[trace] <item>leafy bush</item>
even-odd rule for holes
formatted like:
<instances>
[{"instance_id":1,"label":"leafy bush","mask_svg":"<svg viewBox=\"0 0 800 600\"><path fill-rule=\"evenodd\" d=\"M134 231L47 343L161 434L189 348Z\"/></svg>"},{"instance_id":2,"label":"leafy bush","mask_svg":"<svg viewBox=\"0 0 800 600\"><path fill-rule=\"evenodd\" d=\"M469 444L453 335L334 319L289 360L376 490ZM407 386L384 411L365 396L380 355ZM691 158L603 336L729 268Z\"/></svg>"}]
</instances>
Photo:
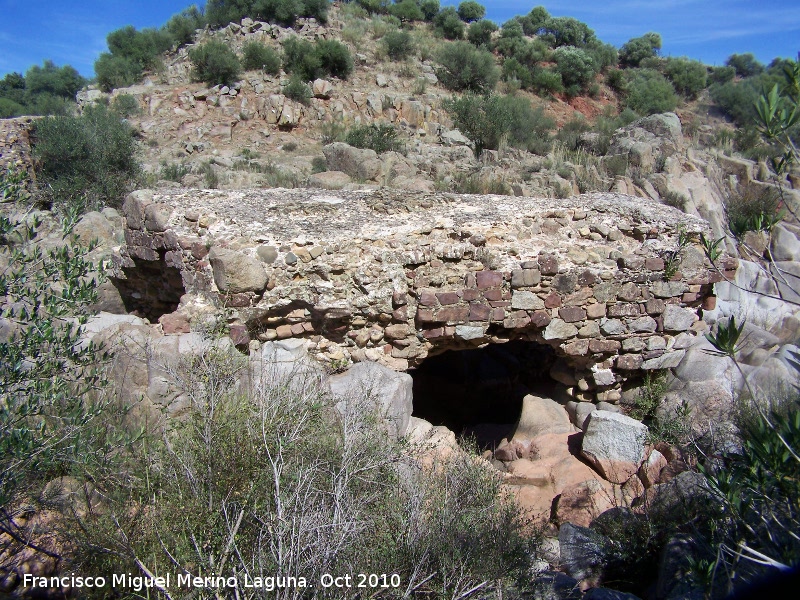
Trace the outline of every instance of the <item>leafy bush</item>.
<instances>
[{"instance_id":1,"label":"leafy bush","mask_svg":"<svg viewBox=\"0 0 800 600\"><path fill-rule=\"evenodd\" d=\"M415 45L412 37L408 31L394 30L383 37L382 42L384 48L388 56L395 60L402 60L412 55L415 50Z\"/></svg>"},{"instance_id":2,"label":"leafy bush","mask_svg":"<svg viewBox=\"0 0 800 600\"><path fill-rule=\"evenodd\" d=\"M319 40L313 44L296 36L292 36L283 42L284 58L284 70L300 77L306 81L311 81L324 76L330 75L345 79L352 72L353 66L352 58L346 46L334 40Z\"/></svg>"},{"instance_id":3,"label":"leafy bush","mask_svg":"<svg viewBox=\"0 0 800 600\"><path fill-rule=\"evenodd\" d=\"M193 65L195 78L211 85L226 85L234 83L240 76L241 65L237 57L227 45L221 42L213 40L194 48L189 51L189 57Z\"/></svg>"},{"instance_id":4,"label":"leafy bush","mask_svg":"<svg viewBox=\"0 0 800 600\"><path fill-rule=\"evenodd\" d=\"M335 40L329 40L321 39L316 42L316 46L315 50L319 57L321 66L324 72L341 79L346 79L352 72L354 66L352 58L349 51L346 46Z\"/></svg>"},{"instance_id":5,"label":"leafy bush","mask_svg":"<svg viewBox=\"0 0 800 600\"><path fill-rule=\"evenodd\" d=\"M705 65L698 61L691 60L686 58L673 58L669 57L666 62L664 72L666 76L672 83L675 90L686 98L693 99L706 87L707 83L708 70Z\"/></svg>"},{"instance_id":6,"label":"leafy bush","mask_svg":"<svg viewBox=\"0 0 800 600\"><path fill-rule=\"evenodd\" d=\"M627 42L620 48L619 54L619 58L621 65L627 67L639 67L642 61L648 58L655 57L662 46L661 35L652 32L636 38L633 38Z\"/></svg>"},{"instance_id":7,"label":"leafy bush","mask_svg":"<svg viewBox=\"0 0 800 600\"><path fill-rule=\"evenodd\" d=\"M582 49L571 46L563 46L556 49L552 55L556 63L556 71L561 74L562 80L565 86L570 86L574 85L583 89L592 81L595 75L595 65L590 55Z\"/></svg>"},{"instance_id":8,"label":"leafy bush","mask_svg":"<svg viewBox=\"0 0 800 600\"><path fill-rule=\"evenodd\" d=\"M783 218L779 193L772 189L757 191L746 187L743 192L731 195L725 205L728 223L730 230L735 237L740 238L748 231L768 231Z\"/></svg>"},{"instance_id":9,"label":"leafy bush","mask_svg":"<svg viewBox=\"0 0 800 600\"><path fill-rule=\"evenodd\" d=\"M491 36L498 29L497 25L493 22L485 19L481 19L470 24L470 25L467 31L467 38L469 42L476 46L489 46L491 42Z\"/></svg>"},{"instance_id":10,"label":"leafy bush","mask_svg":"<svg viewBox=\"0 0 800 600\"><path fill-rule=\"evenodd\" d=\"M588 45L585 50L589 53L594 63L596 72L604 72L611 67L616 67L618 63L618 51L612 44L605 44L598 41Z\"/></svg>"},{"instance_id":11,"label":"leafy bush","mask_svg":"<svg viewBox=\"0 0 800 600\"><path fill-rule=\"evenodd\" d=\"M311 89L299 75L293 75L283 89L283 94L289 99L302 103L300 104L308 105L313 94Z\"/></svg>"},{"instance_id":12,"label":"leafy bush","mask_svg":"<svg viewBox=\"0 0 800 600\"><path fill-rule=\"evenodd\" d=\"M99 57L95 62L94 67L97 78L97 82L101 89L107 92L117 88L130 86L137 82L140 78L142 74L142 69L133 60L120 56L115 56L109 53L101 53Z\"/></svg>"},{"instance_id":13,"label":"leafy bush","mask_svg":"<svg viewBox=\"0 0 800 600\"><path fill-rule=\"evenodd\" d=\"M44 62L42 67L32 66L25 74L25 90L27 98L46 94L71 100L75 98L76 93L85 85L86 81L74 68L68 65L59 68L50 60Z\"/></svg>"},{"instance_id":14,"label":"leafy bush","mask_svg":"<svg viewBox=\"0 0 800 600\"><path fill-rule=\"evenodd\" d=\"M206 23L205 14L195 5L194 5L173 16L169 19L165 27L171 36L175 43L179 46L185 45L193 42L196 30L204 27Z\"/></svg>"},{"instance_id":15,"label":"leafy bush","mask_svg":"<svg viewBox=\"0 0 800 600\"><path fill-rule=\"evenodd\" d=\"M468 42L454 42L456 43L445 44L437 56L437 60L441 66L437 70L437 75L439 79L446 88L456 91L470 91L478 93L487 93L494 89L499 77L499 73L493 55L488 51L476 48Z\"/></svg>"},{"instance_id":16,"label":"leafy bush","mask_svg":"<svg viewBox=\"0 0 800 600\"><path fill-rule=\"evenodd\" d=\"M440 9L440 4L439 0L420 0L419 3L420 8L423 13L425 20L430 22L439 13Z\"/></svg>"},{"instance_id":17,"label":"leafy bush","mask_svg":"<svg viewBox=\"0 0 800 600\"><path fill-rule=\"evenodd\" d=\"M447 102L445 107L452 117L455 125L472 143L475 156L479 157L485 149L494 150L499 148L502 141L507 140L509 144L538 153L546 153L549 148L549 131L554 127L554 122L545 116L541 108L534 110L526 98L514 96L484 96L468 93L461 97Z\"/></svg>"},{"instance_id":18,"label":"leafy bush","mask_svg":"<svg viewBox=\"0 0 800 600\"><path fill-rule=\"evenodd\" d=\"M261 70L266 73L273 75L280 73L281 60L277 53L271 48L259 42L253 41L249 41L243 47L243 52L242 65L245 70Z\"/></svg>"},{"instance_id":19,"label":"leafy bush","mask_svg":"<svg viewBox=\"0 0 800 600\"><path fill-rule=\"evenodd\" d=\"M68 65L58 67L51 61L45 61L42 66L32 66L24 76L18 73L8 73L0 82L0 119L26 114L35 115L62 115L70 113L74 105L75 94L86 82L75 69Z\"/></svg>"},{"instance_id":20,"label":"leafy bush","mask_svg":"<svg viewBox=\"0 0 800 600\"><path fill-rule=\"evenodd\" d=\"M185 175L189 174L191 170L187 165L176 163L169 163L163 161L160 168L159 173L160 178L164 180L177 182L180 183Z\"/></svg>"},{"instance_id":21,"label":"leafy bush","mask_svg":"<svg viewBox=\"0 0 800 600\"><path fill-rule=\"evenodd\" d=\"M400 152L404 152L404 146L397 136L397 130L393 125L387 124L369 124L371 125L357 126L349 130L345 137L344 141L351 146L358 148L370 149L379 154L390 151Z\"/></svg>"},{"instance_id":22,"label":"leafy bush","mask_svg":"<svg viewBox=\"0 0 800 600\"><path fill-rule=\"evenodd\" d=\"M35 124L36 142L32 150L38 166L38 178L46 190L45 199L55 207L60 209L119 206L139 175L140 167L136 160L136 144L132 128L120 120L119 116L102 105L87 106L80 117L46 117Z\"/></svg>"},{"instance_id":23,"label":"leafy bush","mask_svg":"<svg viewBox=\"0 0 800 600\"><path fill-rule=\"evenodd\" d=\"M744 54L732 54L726 61L725 65L734 68L736 75L743 78L750 77L760 74L764 71L764 65L758 61L752 53Z\"/></svg>"},{"instance_id":24,"label":"leafy bush","mask_svg":"<svg viewBox=\"0 0 800 600\"><path fill-rule=\"evenodd\" d=\"M723 66L721 67L712 67L709 77L712 83L721 84L732 82L736 75L735 68L730 66Z\"/></svg>"},{"instance_id":25,"label":"leafy bush","mask_svg":"<svg viewBox=\"0 0 800 600\"><path fill-rule=\"evenodd\" d=\"M3 119L19 116L25 114L26 109L23 105L6 98L0 97L0 118Z\"/></svg>"},{"instance_id":26,"label":"leafy bush","mask_svg":"<svg viewBox=\"0 0 800 600\"><path fill-rule=\"evenodd\" d=\"M123 118L128 118L137 115L142 111L138 101L135 97L128 94L120 94L113 99L110 106L111 110L115 112Z\"/></svg>"},{"instance_id":27,"label":"leafy bush","mask_svg":"<svg viewBox=\"0 0 800 600\"><path fill-rule=\"evenodd\" d=\"M238 22L245 17L290 26L294 24L297 18L302 17L314 18L324 23L327 19L328 0L208 0L206 7L206 13L209 23L214 27L223 27L231 22Z\"/></svg>"},{"instance_id":28,"label":"leafy bush","mask_svg":"<svg viewBox=\"0 0 800 600\"><path fill-rule=\"evenodd\" d=\"M545 21L540 30L540 34L549 41L553 47L568 46L572 46L582 48L595 42L596 38L594 32L584 23L572 17L551 17Z\"/></svg>"},{"instance_id":29,"label":"leafy bush","mask_svg":"<svg viewBox=\"0 0 800 600\"><path fill-rule=\"evenodd\" d=\"M646 115L667 112L674 110L677 104L677 98L671 83L657 71L645 69L638 69L632 72L632 77L627 84L626 106L640 114Z\"/></svg>"},{"instance_id":30,"label":"leafy bush","mask_svg":"<svg viewBox=\"0 0 800 600\"><path fill-rule=\"evenodd\" d=\"M540 94L554 94L562 92L564 88L561 74L557 72L547 69L539 69L533 74L531 87Z\"/></svg>"},{"instance_id":31,"label":"leafy bush","mask_svg":"<svg viewBox=\"0 0 800 600\"><path fill-rule=\"evenodd\" d=\"M469 23L480 20L485 16L486 10L484 6L473 0L464 0L457 6L457 13L461 20Z\"/></svg>"},{"instance_id":32,"label":"leafy bush","mask_svg":"<svg viewBox=\"0 0 800 600\"><path fill-rule=\"evenodd\" d=\"M401 0L401 1L389 7L389 14L397 18L402 22L417 21L424 20L424 14L421 9L416 0Z\"/></svg>"},{"instance_id":33,"label":"leafy bush","mask_svg":"<svg viewBox=\"0 0 800 600\"><path fill-rule=\"evenodd\" d=\"M761 92L761 86L756 77L738 82L730 81L726 83L712 85L709 91L714 102L740 127L753 123L756 116L755 103Z\"/></svg>"},{"instance_id":34,"label":"leafy bush","mask_svg":"<svg viewBox=\"0 0 800 600\"><path fill-rule=\"evenodd\" d=\"M450 40L463 40L465 28L464 23L460 18L455 8L451 7L446 7L439 12L433 19L432 23L439 34Z\"/></svg>"},{"instance_id":35,"label":"leafy bush","mask_svg":"<svg viewBox=\"0 0 800 600\"><path fill-rule=\"evenodd\" d=\"M502 72L503 80L507 82L518 82L520 87L524 89L529 89L533 83L533 77L531 72L527 67L523 65L515 58L509 58L504 61L502 65Z\"/></svg>"}]
</instances>

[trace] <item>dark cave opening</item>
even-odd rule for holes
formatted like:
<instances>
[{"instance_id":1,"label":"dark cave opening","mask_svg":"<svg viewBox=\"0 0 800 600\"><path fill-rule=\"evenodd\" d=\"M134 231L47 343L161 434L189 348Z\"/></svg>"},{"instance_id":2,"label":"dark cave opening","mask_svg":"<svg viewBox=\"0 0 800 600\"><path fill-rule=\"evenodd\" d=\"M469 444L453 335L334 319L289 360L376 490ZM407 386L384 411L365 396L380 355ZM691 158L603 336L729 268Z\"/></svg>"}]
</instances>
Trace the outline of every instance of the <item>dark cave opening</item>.
<instances>
[{"instance_id":1,"label":"dark cave opening","mask_svg":"<svg viewBox=\"0 0 800 600\"><path fill-rule=\"evenodd\" d=\"M554 382L548 373L556 358L554 350L549 346L526 341L511 341L503 344L492 344L479 349L449 351L427 358L417 367L409 372L413 380L413 415L437 425L443 425L454 431L457 435L474 436L480 448L493 448L510 433L520 416L523 397L530 393L551 395Z\"/></svg>"},{"instance_id":2,"label":"dark cave opening","mask_svg":"<svg viewBox=\"0 0 800 600\"><path fill-rule=\"evenodd\" d=\"M122 268L126 278L111 278L111 282L117 288L127 312L147 319L154 324L161 316L174 312L178 307L181 296L185 293L185 289L180 271L174 267L168 266L162 255L158 261L144 260L133 258L134 267Z\"/></svg>"}]
</instances>

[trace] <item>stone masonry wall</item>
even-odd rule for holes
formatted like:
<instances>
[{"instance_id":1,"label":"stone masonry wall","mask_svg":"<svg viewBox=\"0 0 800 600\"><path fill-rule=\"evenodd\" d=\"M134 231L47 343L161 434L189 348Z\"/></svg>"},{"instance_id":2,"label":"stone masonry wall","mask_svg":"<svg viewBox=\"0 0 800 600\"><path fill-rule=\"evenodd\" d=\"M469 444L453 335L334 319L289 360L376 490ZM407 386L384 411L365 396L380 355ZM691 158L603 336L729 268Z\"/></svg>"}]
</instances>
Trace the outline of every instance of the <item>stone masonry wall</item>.
<instances>
[{"instance_id":1,"label":"stone masonry wall","mask_svg":"<svg viewBox=\"0 0 800 600\"><path fill-rule=\"evenodd\" d=\"M159 193L144 190L130 194L124 206L127 245L117 252L118 277L131 276L140 261L160 261L180 270L185 293L177 311L159 318L165 332L187 331L213 314L225 313L234 343L244 348L272 339L305 338L316 357L338 368L350 361L374 360L400 371L413 367L432 354L522 338L551 345L564 360L558 378L576 400L617 402L624 380L643 371L677 366L694 336L704 330L698 311L714 307L713 283L735 273L736 260L723 256L713 268L696 242L686 246L669 266L681 230L690 235L708 231L704 222L671 208L618 194L593 194L563 200L419 193L394 191L338 192L303 190L193 191L181 190Z\"/></svg>"}]
</instances>

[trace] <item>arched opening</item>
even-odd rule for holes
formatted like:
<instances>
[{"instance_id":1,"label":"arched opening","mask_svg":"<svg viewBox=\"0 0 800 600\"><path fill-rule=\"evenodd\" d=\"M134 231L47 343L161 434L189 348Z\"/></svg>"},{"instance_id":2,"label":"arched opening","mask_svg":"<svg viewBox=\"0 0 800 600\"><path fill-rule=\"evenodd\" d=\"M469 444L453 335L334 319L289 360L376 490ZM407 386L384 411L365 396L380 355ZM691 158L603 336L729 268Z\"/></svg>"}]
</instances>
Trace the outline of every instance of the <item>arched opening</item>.
<instances>
[{"instance_id":1,"label":"arched opening","mask_svg":"<svg viewBox=\"0 0 800 600\"><path fill-rule=\"evenodd\" d=\"M413 377L414 406L413 415L437 425L444 425L459 435L473 435L482 448L493 448L504 437L509 434L519 418L524 395L532 393L551 396L555 382L549 375L550 368L557 359L554 350L549 346L526 341L511 341L504 344L491 344L479 349L450 351L427 358L417 367L408 372Z\"/></svg>"},{"instance_id":2,"label":"arched opening","mask_svg":"<svg viewBox=\"0 0 800 600\"><path fill-rule=\"evenodd\" d=\"M162 315L171 313L177 310L181 297L185 292L181 273L177 268L168 266L162 254L160 260L154 261L133 258L134 267L123 267L125 278L110 278L113 284L119 292L127 312L148 319L155 324Z\"/></svg>"}]
</instances>

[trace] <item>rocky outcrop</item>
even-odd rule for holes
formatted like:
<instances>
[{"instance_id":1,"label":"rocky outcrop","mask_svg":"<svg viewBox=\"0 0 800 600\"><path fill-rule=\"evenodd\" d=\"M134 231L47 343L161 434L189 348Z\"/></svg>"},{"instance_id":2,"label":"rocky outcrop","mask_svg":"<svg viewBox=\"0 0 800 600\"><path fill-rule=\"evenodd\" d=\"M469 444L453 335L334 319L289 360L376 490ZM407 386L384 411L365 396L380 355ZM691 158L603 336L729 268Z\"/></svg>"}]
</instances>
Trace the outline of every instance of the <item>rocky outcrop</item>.
<instances>
[{"instance_id":1,"label":"rocky outcrop","mask_svg":"<svg viewBox=\"0 0 800 600\"><path fill-rule=\"evenodd\" d=\"M226 306L242 346L289 338L310 339L313 352L321 362L373 360L401 372L436 353L523 338L552 346L566 362L572 384L566 390L575 400L617 402L622 381L639 371L677 366L685 351L674 348L677 338L704 330L697 312L720 276L695 248L673 278L666 278L664 257L674 249L679 228L703 232L703 223L667 207L645 206L624 196L600 194L559 201L401 192L327 192L302 190L276 191L133 193L125 203L127 245L116 255L118 281L125 281L147 262L169 265L181 274L179 313L190 322L200 307ZM737 262L723 258L718 263L732 277Z\"/></svg>"}]
</instances>

